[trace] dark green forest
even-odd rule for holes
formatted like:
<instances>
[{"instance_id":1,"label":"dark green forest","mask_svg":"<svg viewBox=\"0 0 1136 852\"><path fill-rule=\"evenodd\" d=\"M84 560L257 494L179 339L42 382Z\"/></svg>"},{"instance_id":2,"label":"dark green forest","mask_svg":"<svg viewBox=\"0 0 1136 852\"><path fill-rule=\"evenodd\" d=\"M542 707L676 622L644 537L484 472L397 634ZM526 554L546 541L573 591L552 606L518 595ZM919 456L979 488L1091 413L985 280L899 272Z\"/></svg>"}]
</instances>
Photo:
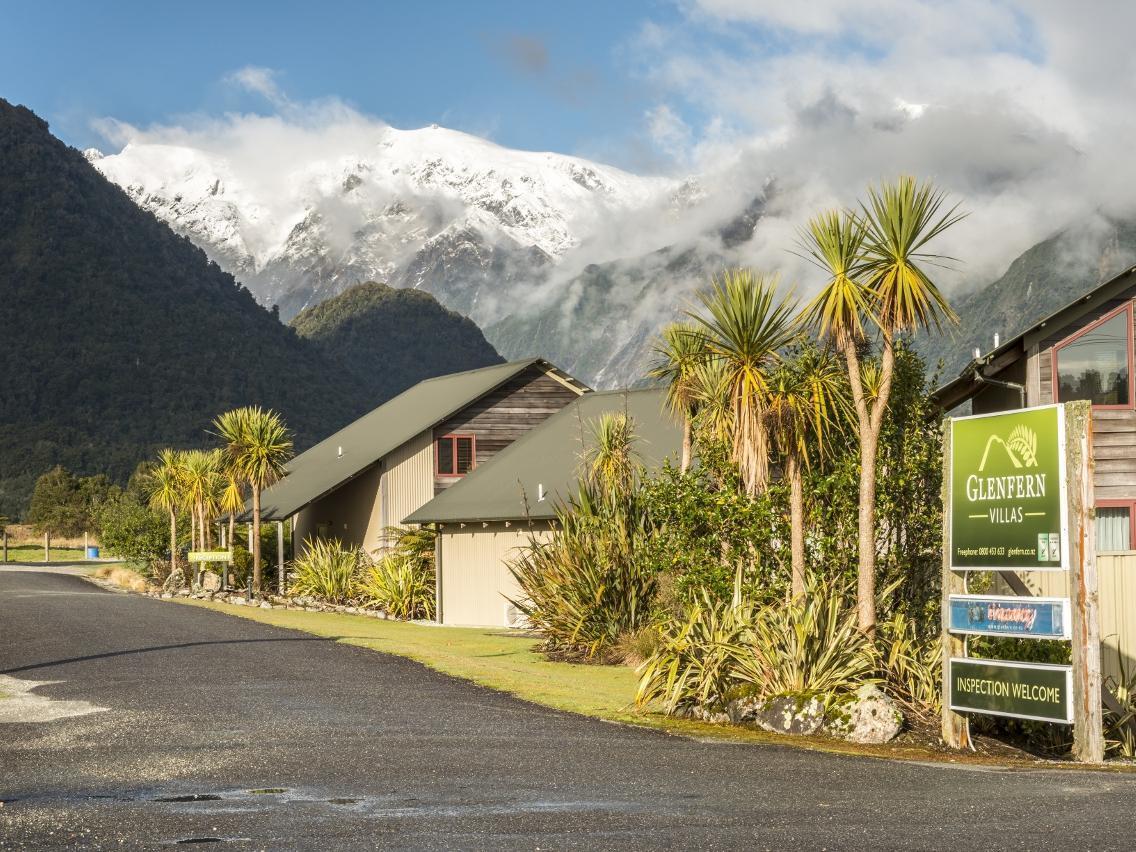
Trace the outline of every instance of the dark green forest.
<instances>
[{"instance_id":1,"label":"dark green forest","mask_svg":"<svg viewBox=\"0 0 1136 852\"><path fill-rule=\"evenodd\" d=\"M290 324L298 334L315 344L326 358L339 364L355 385L376 401L388 399L424 379L444 374L504 362L472 320L441 305L432 295L420 290L400 289L373 282L367 282L351 287L339 295L301 312Z\"/></svg>"},{"instance_id":2,"label":"dark green forest","mask_svg":"<svg viewBox=\"0 0 1136 852\"><path fill-rule=\"evenodd\" d=\"M80 154L51 135L47 124L27 109L0 99L0 484L0 514L22 518L36 477L59 464L78 475L106 474L123 483L140 460L151 457L161 446L193 447L209 442L205 430L215 414L238 405L257 404L278 409L294 432L300 450L383 401L397 382L358 384L368 358L377 372L392 373L415 356L406 339L385 350L383 339L367 340L369 326L340 338L367 344L364 355L328 354L332 344L309 341L281 323L199 249L131 201L125 193L102 177ZM442 331L424 321L415 328L421 352L434 352L454 326L449 319ZM497 355L491 351L469 363L455 355L452 369L480 366ZM323 324L334 337L334 326L353 327L333 318Z\"/></svg>"}]
</instances>

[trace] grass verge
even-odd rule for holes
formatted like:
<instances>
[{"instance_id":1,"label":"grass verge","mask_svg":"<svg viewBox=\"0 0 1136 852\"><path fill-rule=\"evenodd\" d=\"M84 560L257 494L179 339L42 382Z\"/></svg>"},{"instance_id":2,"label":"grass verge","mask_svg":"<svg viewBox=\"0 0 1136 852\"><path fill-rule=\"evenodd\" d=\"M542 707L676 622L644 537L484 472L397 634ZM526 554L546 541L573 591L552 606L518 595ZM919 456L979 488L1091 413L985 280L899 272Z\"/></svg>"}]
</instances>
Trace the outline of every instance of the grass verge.
<instances>
[{"instance_id":1,"label":"grass verge","mask_svg":"<svg viewBox=\"0 0 1136 852\"><path fill-rule=\"evenodd\" d=\"M42 545L23 545L15 546L10 544L8 548L8 562L43 562L44 549ZM81 548L58 548L52 547L50 550L51 562L70 562L81 561L85 559L85 551Z\"/></svg>"},{"instance_id":2,"label":"grass verge","mask_svg":"<svg viewBox=\"0 0 1136 852\"><path fill-rule=\"evenodd\" d=\"M1020 751L995 755L954 752L921 744L893 743L881 746L852 744L824 737L791 737L738 726L713 725L698 721L678 719L634 706L637 676L630 667L585 665L551 661L536 650L537 642L530 636L487 629L440 627L381 620L346 614L250 608L206 601L175 599L177 603L209 609L358 646L415 660L437 671L495 689L538 704L608 721L642 726L680 735L721 742L774 744L832 753L892 759L1019 768L1053 767L1084 768L1077 764L1037 759Z\"/></svg>"}]
</instances>

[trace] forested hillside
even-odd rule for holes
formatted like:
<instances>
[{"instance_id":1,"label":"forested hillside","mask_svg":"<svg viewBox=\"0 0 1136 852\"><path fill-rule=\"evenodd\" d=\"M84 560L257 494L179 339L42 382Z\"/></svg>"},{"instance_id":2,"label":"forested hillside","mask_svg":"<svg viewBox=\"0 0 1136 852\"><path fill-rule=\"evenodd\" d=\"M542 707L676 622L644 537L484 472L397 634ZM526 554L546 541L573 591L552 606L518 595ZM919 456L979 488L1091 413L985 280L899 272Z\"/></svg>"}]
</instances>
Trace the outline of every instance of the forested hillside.
<instances>
[{"instance_id":1,"label":"forested hillside","mask_svg":"<svg viewBox=\"0 0 1136 852\"><path fill-rule=\"evenodd\" d=\"M399 289L373 282L354 285L341 294L301 312L291 324L298 334L314 343L327 358L336 362L368 398L379 400L390 398L425 378L504 362L472 320L442 306L432 295L420 290Z\"/></svg>"},{"instance_id":2,"label":"forested hillside","mask_svg":"<svg viewBox=\"0 0 1136 852\"><path fill-rule=\"evenodd\" d=\"M244 403L276 407L295 431L299 450L383 401L381 390L361 388L341 366L374 357L376 372L400 369L405 343L387 333L394 349L384 352L381 339L369 342L364 356L327 357L328 346L304 339L262 307L199 249L135 204L76 151L50 135L47 124L25 108L0 100L0 411L0 514L21 517L36 476L59 464L79 474L106 473L123 482L137 463L163 445L192 446L206 441L205 430L215 413ZM424 346L436 347L449 331L438 334L426 320L414 329ZM492 350L464 363L460 354L452 359L454 370L482 365Z\"/></svg>"}]
</instances>

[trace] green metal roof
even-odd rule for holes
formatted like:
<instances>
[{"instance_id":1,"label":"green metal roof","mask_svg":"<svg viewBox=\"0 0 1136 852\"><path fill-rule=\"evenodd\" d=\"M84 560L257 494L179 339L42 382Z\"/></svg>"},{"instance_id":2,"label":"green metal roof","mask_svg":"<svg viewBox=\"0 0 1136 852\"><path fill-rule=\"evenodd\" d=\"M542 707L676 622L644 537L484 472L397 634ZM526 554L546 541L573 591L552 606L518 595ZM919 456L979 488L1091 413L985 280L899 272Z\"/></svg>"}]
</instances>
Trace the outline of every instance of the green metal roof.
<instances>
[{"instance_id":1,"label":"green metal roof","mask_svg":"<svg viewBox=\"0 0 1136 852\"><path fill-rule=\"evenodd\" d=\"M664 408L665 391L653 390L596 392L584 395L533 429L497 455L406 518L405 523L515 520L527 518L544 519L555 517L554 502L571 495L578 481L581 456L586 442L590 440L589 422L606 412L625 411L633 418L638 459L650 469L657 469L668 456L676 460L681 450L681 425Z\"/></svg>"},{"instance_id":2,"label":"green metal roof","mask_svg":"<svg viewBox=\"0 0 1136 852\"><path fill-rule=\"evenodd\" d=\"M557 370L551 363L538 358L530 359L450 374L422 381L294 458L288 465L286 477L262 493L262 520L283 520L366 470L385 456L425 430L430 429L532 366L545 370ZM241 520L247 520L251 513L247 508Z\"/></svg>"}]
</instances>

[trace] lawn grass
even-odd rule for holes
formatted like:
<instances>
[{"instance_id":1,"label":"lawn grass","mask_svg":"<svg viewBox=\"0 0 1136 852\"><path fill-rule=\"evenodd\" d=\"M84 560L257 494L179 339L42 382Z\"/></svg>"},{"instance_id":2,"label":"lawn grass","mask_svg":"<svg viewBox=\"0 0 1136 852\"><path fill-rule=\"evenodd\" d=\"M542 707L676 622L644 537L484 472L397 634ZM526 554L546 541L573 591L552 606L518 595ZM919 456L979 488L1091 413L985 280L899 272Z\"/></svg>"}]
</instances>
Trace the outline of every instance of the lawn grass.
<instances>
[{"instance_id":1,"label":"lawn grass","mask_svg":"<svg viewBox=\"0 0 1136 852\"><path fill-rule=\"evenodd\" d=\"M22 545L16 546L10 544L8 548L8 561L13 562L43 562L44 549L42 545ZM85 551L81 548L61 548L51 547L50 552L51 562L76 562L85 560Z\"/></svg>"},{"instance_id":2,"label":"lawn grass","mask_svg":"<svg viewBox=\"0 0 1136 852\"><path fill-rule=\"evenodd\" d=\"M671 717L634 706L637 678L633 669L623 666L582 665L551 661L536 650L538 642L532 637L499 630L445 627L381 620L356 615L276 609L271 610L188 599L174 599L178 603L201 607L378 651L413 659L435 670L553 708L613 722L638 725L712 742L777 744L818 751L865 757L1025 768L1039 765L1084 768L1067 762L1040 761L1027 755L1015 756L951 752L921 744L858 745L820 736L805 737L777 735L751 727L713 724Z\"/></svg>"}]
</instances>

